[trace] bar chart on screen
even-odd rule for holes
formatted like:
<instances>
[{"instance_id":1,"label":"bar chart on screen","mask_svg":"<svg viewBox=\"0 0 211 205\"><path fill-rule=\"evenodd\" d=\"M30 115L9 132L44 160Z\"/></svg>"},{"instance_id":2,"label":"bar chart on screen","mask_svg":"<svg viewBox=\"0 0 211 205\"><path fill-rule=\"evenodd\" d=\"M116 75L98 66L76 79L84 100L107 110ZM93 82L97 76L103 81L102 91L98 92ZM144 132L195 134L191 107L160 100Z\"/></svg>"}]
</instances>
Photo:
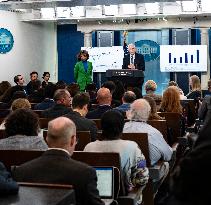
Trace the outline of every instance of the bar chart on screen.
<instances>
[{"instance_id":1,"label":"bar chart on screen","mask_svg":"<svg viewBox=\"0 0 211 205\"><path fill-rule=\"evenodd\" d=\"M207 70L207 46L205 45L161 45L160 48L160 68L161 72L206 72Z\"/></svg>"}]
</instances>

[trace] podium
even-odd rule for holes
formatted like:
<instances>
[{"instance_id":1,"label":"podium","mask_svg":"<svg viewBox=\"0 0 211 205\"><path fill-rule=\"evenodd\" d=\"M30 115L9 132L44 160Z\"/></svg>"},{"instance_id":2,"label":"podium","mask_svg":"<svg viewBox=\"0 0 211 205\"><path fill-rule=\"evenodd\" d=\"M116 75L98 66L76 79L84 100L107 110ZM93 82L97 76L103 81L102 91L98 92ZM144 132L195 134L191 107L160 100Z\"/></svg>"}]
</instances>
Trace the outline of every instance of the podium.
<instances>
[{"instance_id":1,"label":"podium","mask_svg":"<svg viewBox=\"0 0 211 205\"><path fill-rule=\"evenodd\" d=\"M142 88L142 87L144 80L144 74L142 70L132 69L108 69L110 70L106 70L106 78L109 80L114 81L118 80L122 82L125 88L130 87L137 87Z\"/></svg>"}]
</instances>

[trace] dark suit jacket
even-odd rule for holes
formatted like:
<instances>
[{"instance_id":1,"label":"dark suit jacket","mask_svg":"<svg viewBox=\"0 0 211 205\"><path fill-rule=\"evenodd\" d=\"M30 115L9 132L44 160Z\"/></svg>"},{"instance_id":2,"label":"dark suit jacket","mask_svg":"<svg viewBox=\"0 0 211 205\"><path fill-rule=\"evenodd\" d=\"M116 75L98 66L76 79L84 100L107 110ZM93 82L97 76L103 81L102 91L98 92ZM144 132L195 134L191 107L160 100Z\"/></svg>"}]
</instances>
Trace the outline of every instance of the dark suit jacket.
<instances>
[{"instance_id":1,"label":"dark suit jacket","mask_svg":"<svg viewBox=\"0 0 211 205\"><path fill-rule=\"evenodd\" d=\"M145 65L144 56L141 54L135 53L135 57L134 64L136 69L140 70L145 71ZM122 68L124 69L128 69L128 65L130 64L130 54L126 55L123 59L123 64Z\"/></svg>"},{"instance_id":2,"label":"dark suit jacket","mask_svg":"<svg viewBox=\"0 0 211 205\"><path fill-rule=\"evenodd\" d=\"M90 131L91 137L91 141L95 141L97 138L97 127L94 121L93 121L82 116L77 112L73 111L70 112L63 117L68 117L70 119L75 123L77 131Z\"/></svg>"},{"instance_id":3,"label":"dark suit jacket","mask_svg":"<svg viewBox=\"0 0 211 205\"><path fill-rule=\"evenodd\" d=\"M61 104L55 104L54 106L48 109L43 111L41 115L41 117L46 118L56 118L64 115L70 112L70 108L68 108L65 106Z\"/></svg>"},{"instance_id":4,"label":"dark suit jacket","mask_svg":"<svg viewBox=\"0 0 211 205\"><path fill-rule=\"evenodd\" d=\"M45 110L50 108L54 106L55 105L55 101L52 99L46 98L40 103L39 103L34 106L34 110Z\"/></svg>"},{"instance_id":5,"label":"dark suit jacket","mask_svg":"<svg viewBox=\"0 0 211 205\"><path fill-rule=\"evenodd\" d=\"M4 165L0 162L0 196L5 195L3 196L10 194L15 194L17 193L19 188L17 184L11 177L10 173L8 172L7 171Z\"/></svg>"},{"instance_id":6,"label":"dark suit jacket","mask_svg":"<svg viewBox=\"0 0 211 205\"><path fill-rule=\"evenodd\" d=\"M112 109L112 107L108 105L101 105L99 106L98 107L98 108L94 110L87 113L86 118L91 119L100 119L103 113L111 109Z\"/></svg>"},{"instance_id":7,"label":"dark suit jacket","mask_svg":"<svg viewBox=\"0 0 211 205\"><path fill-rule=\"evenodd\" d=\"M104 204L100 199L98 190L97 189L97 179L95 170L89 166L83 163L74 160L65 152L61 150L52 149L46 151L42 156L38 158L28 162L14 169L13 172L14 179L18 181L27 182L33 182L59 184L57 183L64 184L68 184L73 185L75 192L77 205L100 205Z\"/></svg>"}]
</instances>

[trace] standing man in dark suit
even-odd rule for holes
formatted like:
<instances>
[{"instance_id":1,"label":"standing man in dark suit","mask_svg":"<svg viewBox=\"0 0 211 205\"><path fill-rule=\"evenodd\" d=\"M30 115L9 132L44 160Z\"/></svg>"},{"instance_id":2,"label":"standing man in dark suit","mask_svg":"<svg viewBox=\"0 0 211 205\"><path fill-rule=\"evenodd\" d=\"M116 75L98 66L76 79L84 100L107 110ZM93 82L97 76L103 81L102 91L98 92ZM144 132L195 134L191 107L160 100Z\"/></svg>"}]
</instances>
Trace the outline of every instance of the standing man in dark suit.
<instances>
[{"instance_id":1,"label":"standing man in dark suit","mask_svg":"<svg viewBox=\"0 0 211 205\"><path fill-rule=\"evenodd\" d=\"M50 121L48 125L48 134L46 139L48 144L49 148L42 156L38 158L28 162L14 169L13 174L14 178L18 181L25 182L50 183L55 184L68 184L73 185L75 191L76 197L76 205L101 205L105 204L101 201L97 187L97 178L95 169L83 163L71 159L76 143L76 128L74 123L69 119L65 117L59 117L54 120Z\"/></svg>"},{"instance_id":2,"label":"standing man in dark suit","mask_svg":"<svg viewBox=\"0 0 211 205\"><path fill-rule=\"evenodd\" d=\"M128 47L129 54L124 57L123 60L123 64L122 68L125 69L136 69L138 70L145 71L145 63L144 56L141 54L136 53L136 48L134 44L129 44ZM134 85L132 86L138 87L142 89L143 81L144 83L144 78L139 78L141 79L136 82L129 83L128 86Z\"/></svg>"}]
</instances>

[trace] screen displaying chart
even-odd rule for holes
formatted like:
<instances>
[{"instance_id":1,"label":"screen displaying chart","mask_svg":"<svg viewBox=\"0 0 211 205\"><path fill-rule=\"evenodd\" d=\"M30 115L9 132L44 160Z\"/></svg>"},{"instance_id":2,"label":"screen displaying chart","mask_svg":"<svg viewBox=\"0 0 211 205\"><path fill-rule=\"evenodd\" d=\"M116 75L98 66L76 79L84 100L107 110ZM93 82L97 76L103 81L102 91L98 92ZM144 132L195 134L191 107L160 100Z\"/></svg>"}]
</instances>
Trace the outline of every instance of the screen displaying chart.
<instances>
[{"instance_id":1,"label":"screen displaying chart","mask_svg":"<svg viewBox=\"0 0 211 205\"><path fill-rule=\"evenodd\" d=\"M203 72L207 71L207 46L205 45L161 45L160 48L160 68L161 72Z\"/></svg>"}]
</instances>

